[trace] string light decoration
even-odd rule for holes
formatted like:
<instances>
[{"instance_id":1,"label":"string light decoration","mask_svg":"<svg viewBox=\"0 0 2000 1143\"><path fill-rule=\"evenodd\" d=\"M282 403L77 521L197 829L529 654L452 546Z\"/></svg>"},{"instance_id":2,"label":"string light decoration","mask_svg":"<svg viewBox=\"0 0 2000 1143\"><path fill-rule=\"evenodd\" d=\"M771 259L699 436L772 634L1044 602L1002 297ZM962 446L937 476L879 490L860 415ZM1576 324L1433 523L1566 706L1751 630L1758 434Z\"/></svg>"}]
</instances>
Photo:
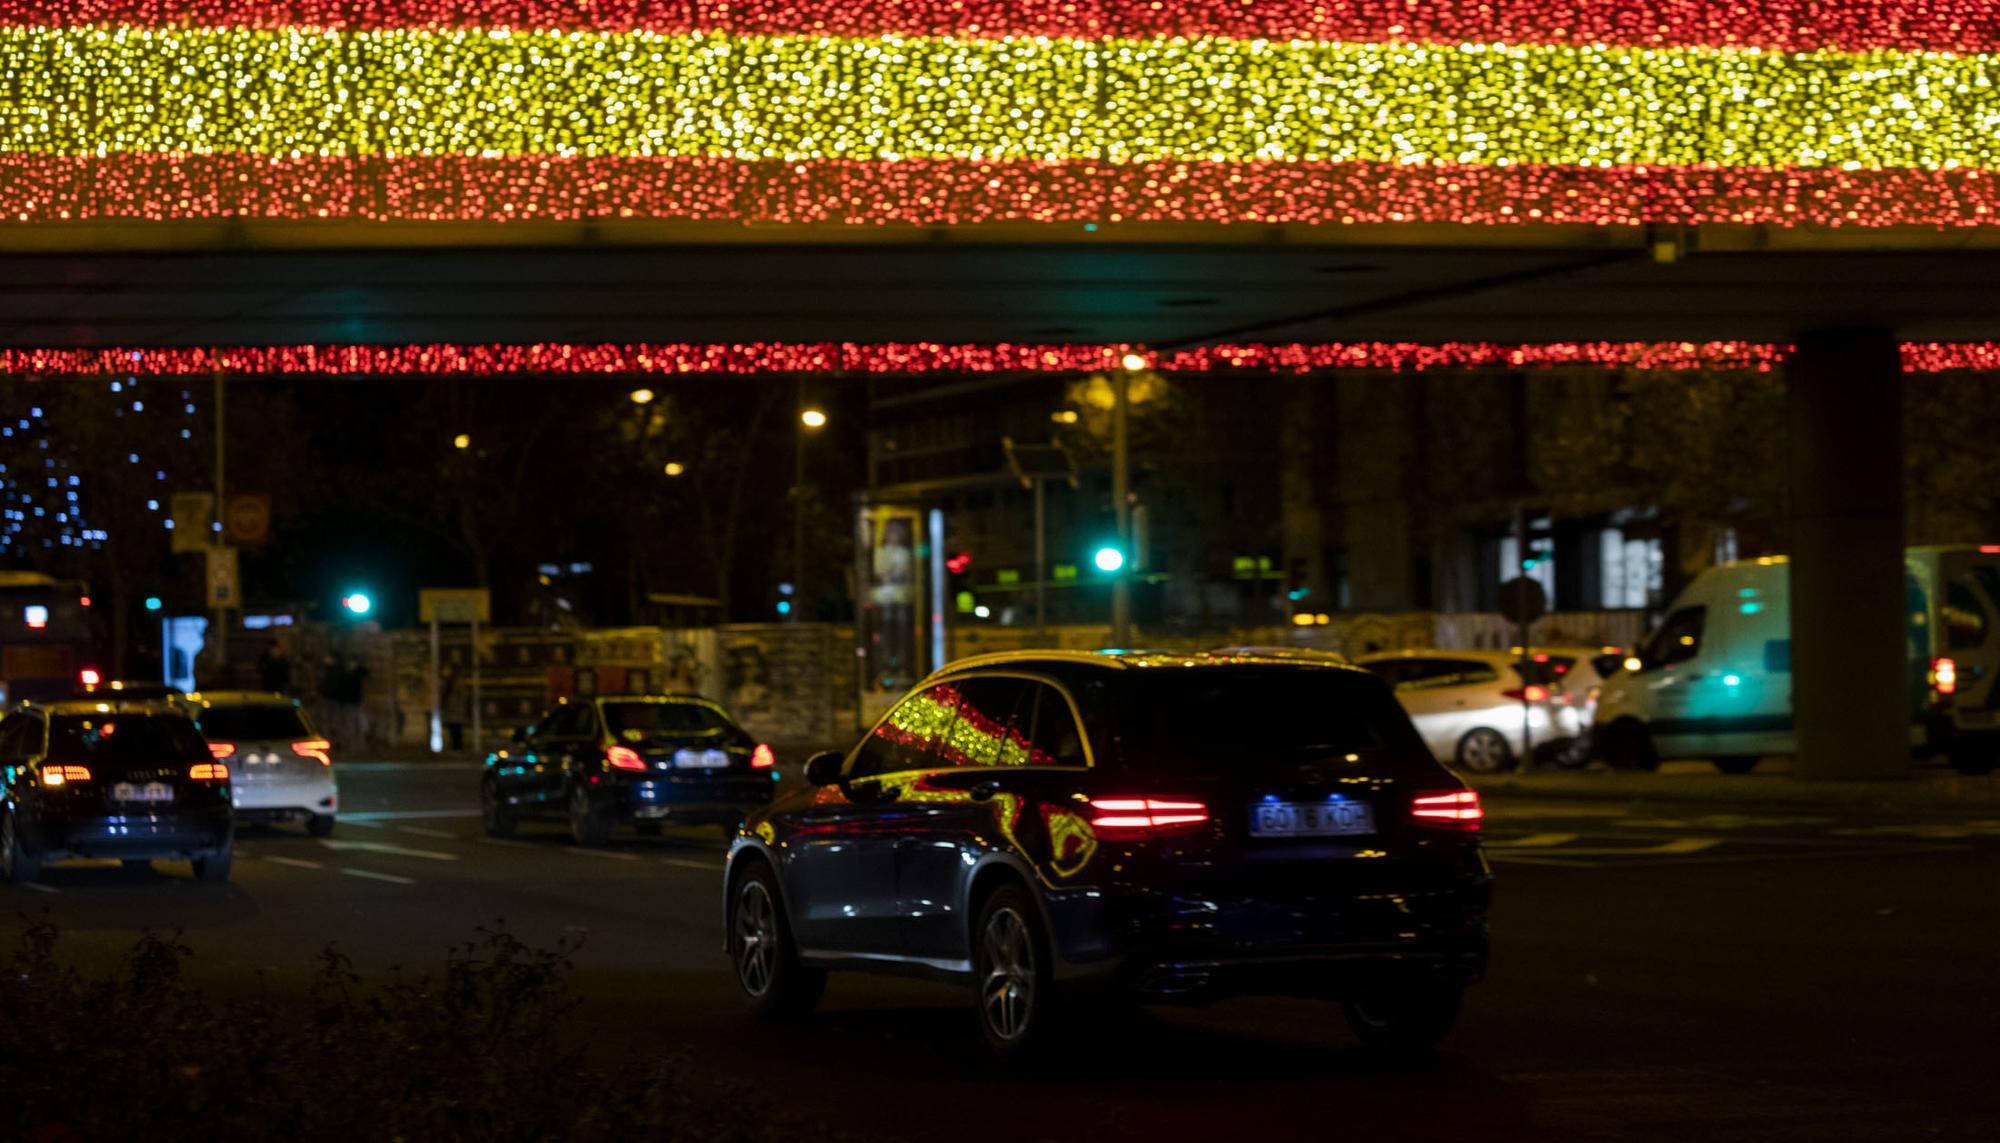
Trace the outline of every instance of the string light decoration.
<instances>
[{"instance_id":1,"label":"string light decoration","mask_svg":"<svg viewBox=\"0 0 2000 1143\"><path fill-rule=\"evenodd\" d=\"M1209 36L1239 39L1461 43L1522 42L1641 46L1698 45L1790 50L1900 48L1974 52L2000 49L2000 20L1988 0L1395 0L916 0L187 0L7 0L0 4L0 24L67 27L94 25L353 29L469 27L673 34L698 31L820 36L964 34L993 37Z\"/></svg>"},{"instance_id":2,"label":"string light decoration","mask_svg":"<svg viewBox=\"0 0 2000 1143\"><path fill-rule=\"evenodd\" d=\"M10 101L0 125L0 219L17 222L231 218L490 221L642 218L777 223L905 224L1186 222L1335 224L1373 222L1981 226L2000 210L2000 7L1981 0L1650 0L1352 0L1046 0L839 4L826 0L300 0L241 4L214 0L0 0L0 70Z\"/></svg>"},{"instance_id":3,"label":"string light decoration","mask_svg":"<svg viewBox=\"0 0 2000 1143\"><path fill-rule=\"evenodd\" d=\"M71 376L113 372L133 376L286 375L330 376L763 374L902 375L985 373L1077 373L1117 369L1127 354L1142 353L1166 373L1303 372L1344 369L1408 372L1445 369L1503 369L1610 368L1665 372L1708 370L1771 370L1781 367L1790 345L1749 342L1600 342L1539 344L1360 342L1225 345L1156 352L1128 344L1073 345L897 343L604 344L331 346L136 349L0 349L0 375ZM2000 371L2000 343L1910 343L1902 347L1904 368L1910 372Z\"/></svg>"}]
</instances>

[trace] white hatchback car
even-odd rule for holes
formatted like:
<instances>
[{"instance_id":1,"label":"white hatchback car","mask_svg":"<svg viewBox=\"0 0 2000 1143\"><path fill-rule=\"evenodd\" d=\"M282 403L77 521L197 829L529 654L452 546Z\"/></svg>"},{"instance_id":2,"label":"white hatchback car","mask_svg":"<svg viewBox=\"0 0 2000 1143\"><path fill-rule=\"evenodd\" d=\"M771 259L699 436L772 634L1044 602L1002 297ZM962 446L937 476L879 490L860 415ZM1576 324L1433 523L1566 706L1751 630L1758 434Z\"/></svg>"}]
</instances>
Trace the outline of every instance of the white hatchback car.
<instances>
[{"instance_id":1,"label":"white hatchback car","mask_svg":"<svg viewBox=\"0 0 2000 1143\"><path fill-rule=\"evenodd\" d=\"M207 692L189 695L186 701L215 758L229 763L235 817L238 822L298 821L312 836L326 837L334 831L338 806L337 782L327 740L315 731L297 700L272 692Z\"/></svg>"},{"instance_id":2,"label":"white hatchback car","mask_svg":"<svg viewBox=\"0 0 2000 1143\"><path fill-rule=\"evenodd\" d=\"M1427 746L1440 761L1471 773L1492 773L1514 768L1525 751L1573 745L1586 724L1579 708L1588 684L1574 651L1535 648L1524 665L1518 651L1478 650L1416 650L1360 656L1355 663L1388 681Z\"/></svg>"}]
</instances>

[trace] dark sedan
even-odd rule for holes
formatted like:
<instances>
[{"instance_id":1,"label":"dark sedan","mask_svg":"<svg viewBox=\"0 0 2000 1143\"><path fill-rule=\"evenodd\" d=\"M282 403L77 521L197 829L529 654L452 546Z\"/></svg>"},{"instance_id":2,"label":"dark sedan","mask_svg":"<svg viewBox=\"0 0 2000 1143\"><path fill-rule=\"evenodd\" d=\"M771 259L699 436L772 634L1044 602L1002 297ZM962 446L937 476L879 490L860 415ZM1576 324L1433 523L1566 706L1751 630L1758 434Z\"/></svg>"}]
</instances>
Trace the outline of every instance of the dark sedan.
<instances>
[{"instance_id":1,"label":"dark sedan","mask_svg":"<svg viewBox=\"0 0 2000 1143\"><path fill-rule=\"evenodd\" d=\"M215 758L193 721L158 707L107 702L77 701L23 708L0 721L0 861L9 882L35 881L45 862L74 857L119 858L129 863L181 858L190 860L198 881L227 881L234 856L229 767Z\"/></svg>"},{"instance_id":2,"label":"dark sedan","mask_svg":"<svg viewBox=\"0 0 2000 1143\"><path fill-rule=\"evenodd\" d=\"M511 746L488 757L481 783L481 806L487 833L504 837L525 817L566 820L578 845L603 845L615 825L631 825L644 833L657 833L664 824L722 823L730 832L751 812L771 802L776 774L773 752L742 729L716 704L695 696L620 696L562 701L531 726L518 731Z\"/></svg>"},{"instance_id":3,"label":"dark sedan","mask_svg":"<svg viewBox=\"0 0 2000 1143\"><path fill-rule=\"evenodd\" d=\"M1022 1054L1049 1040L1088 997L1187 1002L1247 993L1338 999L1363 1043L1391 1055L1427 1051L1455 1022L1462 990L1484 972L1490 873L1481 851L1479 798L1431 757L1385 683L1351 666L1251 654L1021 653L966 660L939 672L892 709L852 752L811 758L806 789L753 816L732 845L725 884L726 943L748 1004L762 1015L799 1015L815 1006L830 968L892 972L970 983L988 1044L1002 1055Z\"/></svg>"}]
</instances>

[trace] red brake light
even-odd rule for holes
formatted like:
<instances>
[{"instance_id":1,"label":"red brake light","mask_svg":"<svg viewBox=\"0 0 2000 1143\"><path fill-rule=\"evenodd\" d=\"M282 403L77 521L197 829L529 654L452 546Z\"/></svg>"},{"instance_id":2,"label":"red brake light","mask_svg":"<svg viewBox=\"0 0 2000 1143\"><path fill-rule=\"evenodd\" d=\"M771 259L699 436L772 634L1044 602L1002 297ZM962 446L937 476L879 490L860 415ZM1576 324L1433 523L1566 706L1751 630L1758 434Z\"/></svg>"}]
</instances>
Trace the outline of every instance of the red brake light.
<instances>
[{"instance_id":1,"label":"red brake light","mask_svg":"<svg viewBox=\"0 0 2000 1143\"><path fill-rule=\"evenodd\" d=\"M316 739L292 742L291 749L296 755L317 760L320 764L330 766L331 762L329 753L330 743L323 739Z\"/></svg>"},{"instance_id":2,"label":"red brake light","mask_svg":"<svg viewBox=\"0 0 2000 1143\"><path fill-rule=\"evenodd\" d=\"M79 680L82 686L98 686L102 681L102 677L99 671L94 668L86 668L80 669Z\"/></svg>"},{"instance_id":3,"label":"red brake light","mask_svg":"<svg viewBox=\"0 0 2000 1143\"><path fill-rule=\"evenodd\" d=\"M1092 798L1088 804L1092 813L1091 827L1100 838L1109 839L1150 837L1195 830L1210 820L1209 810L1203 802L1130 797L1115 798Z\"/></svg>"},{"instance_id":4,"label":"red brake light","mask_svg":"<svg viewBox=\"0 0 2000 1143\"><path fill-rule=\"evenodd\" d=\"M59 787L71 782L91 781L91 773L86 766L71 764L50 764L43 767L41 773L43 786Z\"/></svg>"},{"instance_id":5,"label":"red brake light","mask_svg":"<svg viewBox=\"0 0 2000 1143\"><path fill-rule=\"evenodd\" d=\"M1938 695L1949 696L1954 695L1957 687L1957 670L1955 660L1948 657L1941 657L1933 660L1930 675L1932 685Z\"/></svg>"},{"instance_id":6,"label":"red brake light","mask_svg":"<svg viewBox=\"0 0 2000 1143\"><path fill-rule=\"evenodd\" d=\"M209 742L209 748L212 758L219 760L233 756L236 749L234 744L226 742Z\"/></svg>"},{"instance_id":7,"label":"red brake light","mask_svg":"<svg viewBox=\"0 0 2000 1143\"><path fill-rule=\"evenodd\" d=\"M201 781L227 781L230 775L229 768L226 764L219 762L199 763L192 766L189 773L190 778Z\"/></svg>"},{"instance_id":8,"label":"red brake light","mask_svg":"<svg viewBox=\"0 0 2000 1143\"><path fill-rule=\"evenodd\" d=\"M1504 698L1517 701L1542 702L1548 701L1550 697L1550 692L1545 686L1531 684L1525 687L1509 689L1502 692Z\"/></svg>"},{"instance_id":9,"label":"red brake light","mask_svg":"<svg viewBox=\"0 0 2000 1143\"><path fill-rule=\"evenodd\" d=\"M755 747L750 760L751 767L757 769L768 769L775 766L775 756L769 745L760 743Z\"/></svg>"},{"instance_id":10,"label":"red brake light","mask_svg":"<svg viewBox=\"0 0 2000 1143\"><path fill-rule=\"evenodd\" d=\"M647 768L645 761L631 748L620 745L615 745L608 748L606 754L607 760L612 767L624 770L637 770L642 771Z\"/></svg>"},{"instance_id":11,"label":"red brake light","mask_svg":"<svg viewBox=\"0 0 2000 1143\"><path fill-rule=\"evenodd\" d=\"M1412 800L1410 815L1416 824L1468 832L1480 830L1483 817L1483 811L1478 793L1470 789L1416 794Z\"/></svg>"}]
</instances>

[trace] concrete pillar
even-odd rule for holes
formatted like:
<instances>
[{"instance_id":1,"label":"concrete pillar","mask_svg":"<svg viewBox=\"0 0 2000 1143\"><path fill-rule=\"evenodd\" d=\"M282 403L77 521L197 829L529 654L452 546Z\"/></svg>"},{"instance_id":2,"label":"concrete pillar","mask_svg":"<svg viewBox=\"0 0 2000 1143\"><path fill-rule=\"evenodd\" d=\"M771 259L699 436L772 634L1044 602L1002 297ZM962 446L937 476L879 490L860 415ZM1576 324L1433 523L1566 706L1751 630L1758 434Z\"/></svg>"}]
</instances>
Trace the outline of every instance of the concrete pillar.
<instances>
[{"instance_id":1,"label":"concrete pillar","mask_svg":"<svg viewBox=\"0 0 2000 1143\"><path fill-rule=\"evenodd\" d=\"M1808 334L1785 366L1789 447L1792 664L1799 775L1806 778L1879 778L1905 776L1910 768L1906 676L1901 371L1897 345L1889 331L1848 329Z\"/></svg>"}]
</instances>

